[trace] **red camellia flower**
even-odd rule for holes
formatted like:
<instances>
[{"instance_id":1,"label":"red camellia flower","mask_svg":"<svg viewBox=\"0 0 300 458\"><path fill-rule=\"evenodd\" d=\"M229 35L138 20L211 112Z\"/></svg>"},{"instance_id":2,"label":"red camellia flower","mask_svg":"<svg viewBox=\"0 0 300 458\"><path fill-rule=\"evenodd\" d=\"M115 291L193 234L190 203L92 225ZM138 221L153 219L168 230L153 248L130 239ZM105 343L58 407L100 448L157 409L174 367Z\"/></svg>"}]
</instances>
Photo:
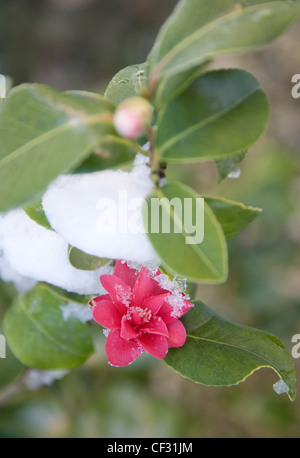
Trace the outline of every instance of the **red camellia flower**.
<instances>
[{"instance_id":1,"label":"red camellia flower","mask_svg":"<svg viewBox=\"0 0 300 458\"><path fill-rule=\"evenodd\" d=\"M169 347L181 347L186 341L186 331L179 318L187 312L193 305L188 301L188 297L178 290L168 278L158 270L154 273L144 267L139 272L135 269L128 266L127 262L117 261L113 275L101 275L100 280L102 285L109 294L96 297L90 303L95 321L109 330L106 342L106 352L109 363L114 366L124 366L130 364L144 351L159 359L164 359Z\"/></svg>"}]
</instances>

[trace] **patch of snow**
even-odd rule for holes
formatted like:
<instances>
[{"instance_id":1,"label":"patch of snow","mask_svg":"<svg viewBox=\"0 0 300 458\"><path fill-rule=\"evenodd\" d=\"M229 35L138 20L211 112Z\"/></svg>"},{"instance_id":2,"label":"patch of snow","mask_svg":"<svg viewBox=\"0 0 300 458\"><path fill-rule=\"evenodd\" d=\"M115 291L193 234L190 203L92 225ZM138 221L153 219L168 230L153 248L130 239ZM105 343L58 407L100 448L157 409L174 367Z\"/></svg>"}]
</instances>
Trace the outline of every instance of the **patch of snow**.
<instances>
[{"instance_id":1,"label":"patch of snow","mask_svg":"<svg viewBox=\"0 0 300 458\"><path fill-rule=\"evenodd\" d=\"M150 170L146 163L148 158L140 154L136 158L132 172L107 170L88 174L63 175L53 182L43 197L42 204L46 215L52 227L64 241L91 255L113 259L121 259L140 262L146 262L157 258L155 253L145 233L132 231L127 223L135 216L140 213L142 202L152 190L154 184L150 178ZM104 223L108 225L107 231L103 231L99 229ZM117 230L113 230L114 224ZM104 212L105 204L107 208Z\"/></svg>"},{"instance_id":2,"label":"patch of snow","mask_svg":"<svg viewBox=\"0 0 300 458\"><path fill-rule=\"evenodd\" d=\"M48 386L52 385L54 381L61 379L70 371L66 370L51 370L43 371L34 369L30 369L24 377L24 383L26 387L30 390L36 390L43 386Z\"/></svg>"},{"instance_id":3,"label":"patch of snow","mask_svg":"<svg viewBox=\"0 0 300 458\"><path fill-rule=\"evenodd\" d=\"M273 388L275 392L279 395L288 393L289 392L289 388L285 382L281 379L278 382L273 385Z\"/></svg>"},{"instance_id":4,"label":"patch of snow","mask_svg":"<svg viewBox=\"0 0 300 458\"><path fill-rule=\"evenodd\" d=\"M240 178L241 174L241 170L239 166L238 168L231 172L228 176L228 178L233 179L235 179Z\"/></svg>"},{"instance_id":5,"label":"patch of snow","mask_svg":"<svg viewBox=\"0 0 300 458\"><path fill-rule=\"evenodd\" d=\"M88 321L92 320L92 310L87 306L82 305L77 303L69 302L69 303L65 305L60 307L61 308L64 321L66 321L70 318L74 318L82 322L82 323L86 323Z\"/></svg>"},{"instance_id":6,"label":"patch of snow","mask_svg":"<svg viewBox=\"0 0 300 458\"><path fill-rule=\"evenodd\" d=\"M0 278L5 282L13 282L15 287L17 291L21 293L29 290L35 286L37 282L34 280L30 278L23 276L11 269L9 265L5 262L3 258L0 258Z\"/></svg>"},{"instance_id":7,"label":"patch of snow","mask_svg":"<svg viewBox=\"0 0 300 458\"><path fill-rule=\"evenodd\" d=\"M113 272L113 268L108 264L95 271L85 271L76 269L69 263L68 254L68 243L66 242L53 231L46 229L34 221L21 209L17 209L0 216L0 237L2 248L2 258L4 263L13 271L20 275L31 279L35 281L44 281L62 288L70 292L74 292L80 294L104 294L105 292L99 281L99 276L106 273L109 274ZM9 278L6 274L6 279Z\"/></svg>"}]
</instances>

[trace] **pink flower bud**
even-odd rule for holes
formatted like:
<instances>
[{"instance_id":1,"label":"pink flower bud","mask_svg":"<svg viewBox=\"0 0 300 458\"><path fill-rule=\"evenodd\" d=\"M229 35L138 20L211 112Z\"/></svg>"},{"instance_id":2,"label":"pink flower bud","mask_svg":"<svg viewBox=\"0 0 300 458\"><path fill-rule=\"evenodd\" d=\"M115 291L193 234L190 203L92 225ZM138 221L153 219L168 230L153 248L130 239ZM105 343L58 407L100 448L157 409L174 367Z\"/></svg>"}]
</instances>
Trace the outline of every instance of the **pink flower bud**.
<instances>
[{"instance_id":1,"label":"pink flower bud","mask_svg":"<svg viewBox=\"0 0 300 458\"><path fill-rule=\"evenodd\" d=\"M126 138L133 139L140 137L144 133L147 126L149 126L151 121L153 112L153 108L150 103L146 99L139 97L130 97L132 98L125 99L119 106L116 111L114 118L114 125L117 132L122 136Z\"/></svg>"}]
</instances>

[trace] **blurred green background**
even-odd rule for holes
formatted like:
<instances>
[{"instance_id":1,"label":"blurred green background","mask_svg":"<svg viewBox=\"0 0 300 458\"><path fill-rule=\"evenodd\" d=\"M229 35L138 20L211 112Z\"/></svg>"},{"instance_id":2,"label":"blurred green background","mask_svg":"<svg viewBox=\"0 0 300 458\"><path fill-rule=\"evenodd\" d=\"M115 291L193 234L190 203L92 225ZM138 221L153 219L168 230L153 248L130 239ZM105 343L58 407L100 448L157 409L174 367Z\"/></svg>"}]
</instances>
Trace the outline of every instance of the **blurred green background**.
<instances>
[{"instance_id":1,"label":"blurred green background","mask_svg":"<svg viewBox=\"0 0 300 458\"><path fill-rule=\"evenodd\" d=\"M196 385L176 374L162 362L146 356L127 368L118 369L108 366L104 353L104 337L97 326L95 332L96 354L82 367L68 374L51 386L33 390L24 390L18 383L18 376L24 370L7 349L7 359L0 359L0 437L154 437L186 438L197 437L300 437L300 394L292 404L285 395L278 396L271 387L279 378L268 368L255 373L243 384L230 388L213 388ZM213 67L237 67L250 71L257 77L268 94L272 105L272 120L266 133L251 150L242 164L240 179L228 179L218 186L216 169L213 163L189 166L169 167L168 179L182 179L200 192L232 198L264 209L263 213L240 236L229 242L230 275L227 283L219 286L198 286L197 297L222 316L235 322L260 328L275 333L291 351L293 334L300 334L300 160L299 100L291 97L291 75L300 72L300 56L299 51L300 23L265 49L248 55L217 60ZM119 69L131 64L143 62L161 25L176 3L172 0L40 0L0 0L0 73L10 75L16 84L27 82L45 83L60 89L84 89L103 92L107 83ZM0 284L0 320L14 294L12 285ZM300 359L296 359L295 364L300 381Z\"/></svg>"}]
</instances>

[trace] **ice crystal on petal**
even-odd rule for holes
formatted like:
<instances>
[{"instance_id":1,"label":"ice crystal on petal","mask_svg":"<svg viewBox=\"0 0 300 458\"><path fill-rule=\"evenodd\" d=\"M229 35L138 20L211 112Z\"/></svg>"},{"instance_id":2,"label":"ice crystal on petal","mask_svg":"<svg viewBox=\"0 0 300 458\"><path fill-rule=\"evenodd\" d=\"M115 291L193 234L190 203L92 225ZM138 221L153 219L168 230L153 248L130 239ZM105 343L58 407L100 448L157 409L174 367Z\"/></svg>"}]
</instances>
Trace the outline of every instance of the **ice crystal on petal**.
<instances>
[{"instance_id":1,"label":"ice crystal on petal","mask_svg":"<svg viewBox=\"0 0 300 458\"><path fill-rule=\"evenodd\" d=\"M187 301L191 298L188 296L183 296L181 292L179 291L173 291L171 295L168 297L167 302L173 307L173 311L171 312L171 316L175 318L177 318L181 316L182 315L182 311L185 304L185 301Z\"/></svg>"},{"instance_id":2,"label":"ice crystal on petal","mask_svg":"<svg viewBox=\"0 0 300 458\"><path fill-rule=\"evenodd\" d=\"M155 275L157 272L160 263L155 259L147 262L140 263L132 261L127 261L127 263L128 267L137 271L137 273L141 271L142 267L144 267L148 270L149 270L152 275ZM126 261L122 261L122 263L126 263Z\"/></svg>"},{"instance_id":3,"label":"ice crystal on petal","mask_svg":"<svg viewBox=\"0 0 300 458\"><path fill-rule=\"evenodd\" d=\"M108 336L110 332L110 330L108 329L103 329L103 333L105 337L109 337Z\"/></svg>"},{"instance_id":4,"label":"ice crystal on petal","mask_svg":"<svg viewBox=\"0 0 300 458\"><path fill-rule=\"evenodd\" d=\"M126 290L120 285L115 285L116 297L118 301L128 307L130 306L131 296L131 292L127 290Z\"/></svg>"},{"instance_id":5,"label":"ice crystal on petal","mask_svg":"<svg viewBox=\"0 0 300 458\"><path fill-rule=\"evenodd\" d=\"M175 276L172 281L166 274L160 273L159 275L155 276L155 280L158 282L160 287L168 291L172 292L178 290L182 291L182 292L186 291L187 283L186 279L179 279Z\"/></svg>"}]
</instances>

